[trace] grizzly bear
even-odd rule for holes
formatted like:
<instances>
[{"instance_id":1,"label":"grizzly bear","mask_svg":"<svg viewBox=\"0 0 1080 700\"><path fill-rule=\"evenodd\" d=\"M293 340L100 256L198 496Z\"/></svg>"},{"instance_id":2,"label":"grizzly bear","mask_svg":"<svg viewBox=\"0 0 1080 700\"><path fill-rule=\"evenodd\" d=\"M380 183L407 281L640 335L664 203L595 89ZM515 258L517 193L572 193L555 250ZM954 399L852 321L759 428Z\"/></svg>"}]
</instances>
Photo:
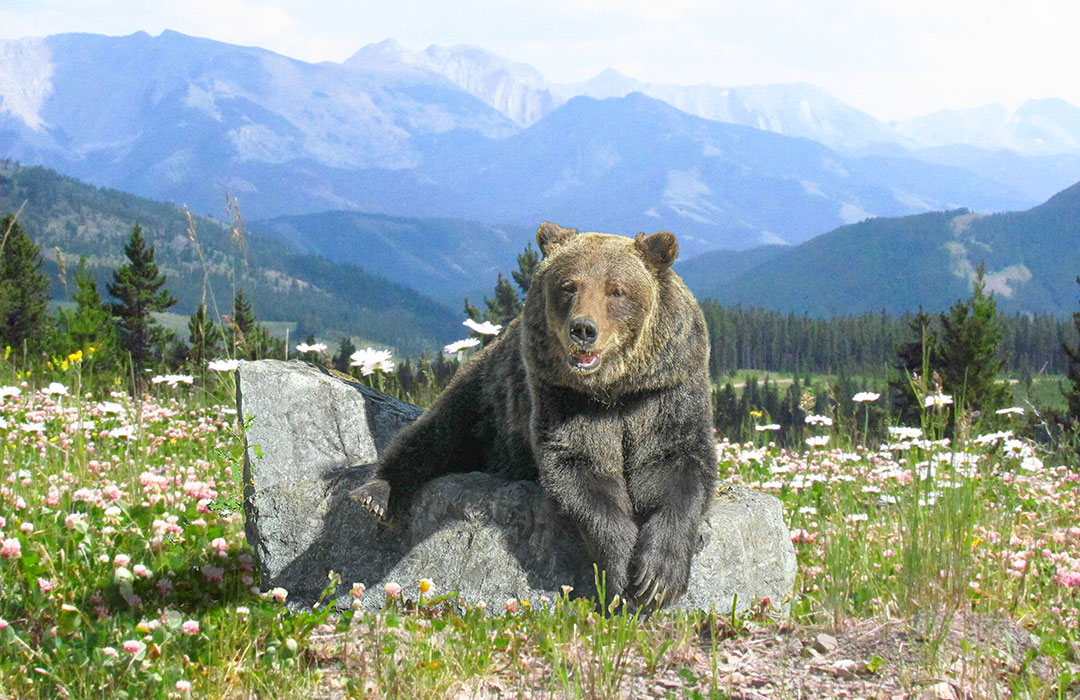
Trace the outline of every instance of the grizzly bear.
<instances>
[{"instance_id":1,"label":"grizzly bear","mask_svg":"<svg viewBox=\"0 0 1080 700\"><path fill-rule=\"evenodd\" d=\"M674 234L664 231L634 238L598 233L583 233L544 222L536 235L541 254L521 312L492 343L464 363L430 410L398 434L384 453L371 480L350 494L381 519L403 510L422 483L449 472L491 471L514 479L536 479L579 530L587 553L606 576L607 598L617 594L635 606L656 608L685 593L701 516L713 493L716 465L711 423L707 333L701 309L672 266L679 248Z\"/></svg>"}]
</instances>

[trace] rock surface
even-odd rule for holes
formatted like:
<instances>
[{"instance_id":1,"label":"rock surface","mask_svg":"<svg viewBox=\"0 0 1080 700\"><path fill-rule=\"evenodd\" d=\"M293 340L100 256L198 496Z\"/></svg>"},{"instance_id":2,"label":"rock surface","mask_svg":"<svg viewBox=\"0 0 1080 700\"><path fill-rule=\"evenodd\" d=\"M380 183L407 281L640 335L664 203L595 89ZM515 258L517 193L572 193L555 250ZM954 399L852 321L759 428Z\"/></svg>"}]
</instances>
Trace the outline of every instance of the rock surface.
<instances>
[{"instance_id":1,"label":"rock surface","mask_svg":"<svg viewBox=\"0 0 1080 700\"><path fill-rule=\"evenodd\" d=\"M263 590L279 586L288 590L292 607L309 607L326 587L331 569L342 576L341 595L356 581L368 586L364 606L377 610L384 604L384 583L401 583L405 597L416 599L418 579L431 578L440 594L456 590L462 600L500 609L506 599L556 598L562 585L574 586L575 595L595 596L592 565L584 556L578 534L536 482L510 481L484 473L451 474L426 484L416 496L409 518L381 526L346 494L367 479L375 461L396 431L421 413L420 409L306 363L267 360L242 363L237 371L238 414L251 422L246 433L245 496L246 534L260 566ZM764 596L777 605L793 590L796 566L794 551L778 499L742 487L723 485L703 519L688 592L673 607L730 611L735 595L740 611Z\"/></svg>"}]
</instances>

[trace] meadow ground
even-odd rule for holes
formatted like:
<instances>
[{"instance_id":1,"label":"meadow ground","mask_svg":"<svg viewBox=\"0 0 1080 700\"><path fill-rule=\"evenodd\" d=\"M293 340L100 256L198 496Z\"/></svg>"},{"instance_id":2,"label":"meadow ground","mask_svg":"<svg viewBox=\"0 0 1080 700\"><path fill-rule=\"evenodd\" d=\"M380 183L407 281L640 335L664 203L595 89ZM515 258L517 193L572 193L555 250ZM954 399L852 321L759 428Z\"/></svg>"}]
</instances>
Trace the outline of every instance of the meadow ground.
<instances>
[{"instance_id":1,"label":"meadow ground","mask_svg":"<svg viewBox=\"0 0 1080 700\"><path fill-rule=\"evenodd\" d=\"M60 376L28 379L0 366L0 698L576 697L804 697L1067 698L1080 696L1080 473L1075 454L1036 445L1009 432L1006 413L994 430L958 442L943 439L945 409L929 408L922 425L892 432L890 443L867 448L824 426L814 447L792 453L769 444L766 431L755 444L717 443L720 477L770 492L782 500L800 565L789 616L759 600L752 615L735 619L721 610L698 614L600 615L574 593L556 600L488 601L486 611L431 582L402 581L399 599L381 613L286 612L284 590L261 592L253 556L244 539L238 474L243 447L228 374L160 382L138 400L123 391L84 390L75 365ZM327 585L362 597L360 582L330 580Z\"/></svg>"}]
</instances>

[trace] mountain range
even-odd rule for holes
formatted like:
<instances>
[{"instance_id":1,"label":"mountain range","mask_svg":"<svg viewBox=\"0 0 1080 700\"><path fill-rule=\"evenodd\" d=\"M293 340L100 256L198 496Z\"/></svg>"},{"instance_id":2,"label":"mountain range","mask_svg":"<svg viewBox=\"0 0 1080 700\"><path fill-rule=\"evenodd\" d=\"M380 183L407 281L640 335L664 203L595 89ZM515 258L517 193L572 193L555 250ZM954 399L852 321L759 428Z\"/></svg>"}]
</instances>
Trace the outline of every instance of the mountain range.
<instances>
[{"instance_id":1,"label":"mountain range","mask_svg":"<svg viewBox=\"0 0 1080 700\"><path fill-rule=\"evenodd\" d=\"M823 317L881 311L898 314L921 307L934 311L946 309L957 300L969 296L978 267L984 266L986 291L994 294L999 310L1008 313L1046 313L1060 316L1076 312L1080 289L1075 281L1080 273L1080 182L1027 211L983 215L963 209L892 218L879 218L845 226L794 247L765 247L749 251L713 251L676 264L676 269L699 298L713 298L724 304L750 305Z\"/></svg>"},{"instance_id":2,"label":"mountain range","mask_svg":"<svg viewBox=\"0 0 1080 700\"><path fill-rule=\"evenodd\" d=\"M684 85L645 83L609 68L586 82L566 84L548 82L536 69L473 46L445 47L434 45L423 51L410 51L392 39L365 47L345 61L345 65L365 72L392 75L428 73L443 76L523 127L530 126L577 95L597 98L624 97L637 91L696 116L814 140L840 151L861 151L893 145L912 150L962 144L991 151L1010 150L1025 154L1080 153L1080 108L1056 98L1030 100L1012 111L997 103L967 110L947 110L887 124L837 99L821 89L803 82L744 86Z\"/></svg>"},{"instance_id":3,"label":"mountain range","mask_svg":"<svg viewBox=\"0 0 1080 700\"><path fill-rule=\"evenodd\" d=\"M630 234L649 229L678 231L684 256L719 248L743 248L762 244L799 243L838 226L878 215L896 215L968 205L988 210L1024 208L1029 202L1021 195L958 169L925 162L876 156L856 158L841 156L818 143L691 116L655 99L636 93L623 98L575 98L526 130L503 139L481 141L469 135L455 134L474 143L454 150L454 157L436 160L415 171L356 173L355 204L362 211L409 217L448 217L533 227L547 219L580 229ZM330 249L322 251L334 260L340 254Z\"/></svg>"},{"instance_id":4,"label":"mountain range","mask_svg":"<svg viewBox=\"0 0 1080 700\"><path fill-rule=\"evenodd\" d=\"M367 47L342 63L306 63L257 48L235 46L167 31L156 37L141 33L125 37L70 34L0 43L0 155L54 168L80 179L220 215L226 192L239 199L247 219L264 219L342 209L390 216L467 219L493 227L535 227L540 220L624 233L660 228L683 232L686 255L723 248L742 249L766 243L796 244L841 225L873 216L894 216L962 207L983 211L1021 210L1080 177L1080 158L1069 144L1071 111L1055 104L1048 117L1039 104L1024 112L1045 147L1035 155L1013 151L1017 167L1001 168L982 145L948 144L926 154L905 150L934 144L906 135L808 85L732 88L659 86L640 83L610 71L580 85L551 85L535 70L472 47L435 47L412 53L389 41ZM1035 170L1038 179L1013 176Z\"/></svg>"},{"instance_id":5,"label":"mountain range","mask_svg":"<svg viewBox=\"0 0 1080 700\"><path fill-rule=\"evenodd\" d=\"M0 160L0 213L18 211L23 226L42 250L55 299L63 300L69 291L57 280L61 258L69 271L83 255L102 289L123 260L123 245L134 223L140 223L179 303L176 312L192 313L202 299L204 278L212 314L228 314L233 289L240 288L253 300L259 319L294 323L294 337L312 334L333 342L348 334L357 342L390 346L411 356L462 337L460 306L465 295L476 305L493 288L496 275L516 268L515 256L534 238L534 230L491 226L465 220L421 219L341 212L252 222L245 232L204 217L193 217L194 235L185 212L171 205L88 185L46 169ZM969 295L975 271L984 264L987 285L1004 313L1075 313L1080 290L1074 282L1080 267L1080 182L1029 210L985 216L961 209L892 218L878 218L844 226L797 246L765 246L743 251L714 251L676 261L676 267L698 298L821 316L884 311L940 310ZM371 268L328 260L322 253L333 250L374 263Z\"/></svg>"}]
</instances>

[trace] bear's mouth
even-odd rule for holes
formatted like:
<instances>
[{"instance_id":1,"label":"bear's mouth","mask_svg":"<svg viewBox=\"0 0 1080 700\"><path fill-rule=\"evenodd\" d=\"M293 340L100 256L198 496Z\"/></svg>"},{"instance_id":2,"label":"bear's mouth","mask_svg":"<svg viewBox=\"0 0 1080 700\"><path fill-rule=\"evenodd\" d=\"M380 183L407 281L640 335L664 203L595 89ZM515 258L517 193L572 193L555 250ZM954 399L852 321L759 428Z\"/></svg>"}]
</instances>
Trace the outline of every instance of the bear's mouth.
<instances>
[{"instance_id":1,"label":"bear's mouth","mask_svg":"<svg viewBox=\"0 0 1080 700\"><path fill-rule=\"evenodd\" d=\"M571 351L569 355L569 361L573 369L582 372L589 372L594 370L600 365L600 358L598 353L592 353Z\"/></svg>"}]
</instances>

